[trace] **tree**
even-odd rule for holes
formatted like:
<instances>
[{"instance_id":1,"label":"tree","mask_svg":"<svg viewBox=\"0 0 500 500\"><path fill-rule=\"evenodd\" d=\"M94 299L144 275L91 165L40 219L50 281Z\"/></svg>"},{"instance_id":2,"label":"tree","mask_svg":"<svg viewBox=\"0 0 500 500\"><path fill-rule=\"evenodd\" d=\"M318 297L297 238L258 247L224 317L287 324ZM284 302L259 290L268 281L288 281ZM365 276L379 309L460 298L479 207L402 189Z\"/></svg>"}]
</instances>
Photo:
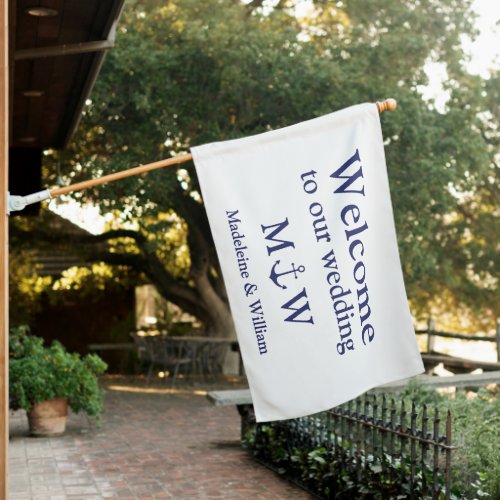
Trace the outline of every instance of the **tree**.
<instances>
[{"instance_id":1,"label":"tree","mask_svg":"<svg viewBox=\"0 0 500 500\"><path fill-rule=\"evenodd\" d=\"M352 104L395 96L401 105L398 112L382 118L393 201L407 291L415 311L423 311L434 298L446 292L457 302L491 313L495 298L494 262L492 239L494 176L494 144L498 139L498 110L488 113L489 101L499 87L466 73L459 36L473 33L470 0L392 0L328 2L318 0L306 16L296 18L294 8L300 1L250 1L246 5L238 0L172 0L134 0L128 3L117 33L117 46L108 56L85 113L78 134L69 151L62 156L66 177L76 181L186 152L192 145L245 136L299 122ZM130 266L146 275L166 298L202 320L209 331L224 335L234 334L227 298L194 170L190 165L177 169L168 169L75 194L75 198L100 204L103 211L117 210L134 229L115 229L96 238L108 243L92 253L92 258ZM446 86L451 95L444 112L422 99L421 89L427 82L425 64L430 61L444 63L449 76ZM183 226L174 243L165 235L174 223ZM54 172L49 155L46 165L49 175ZM181 255L185 266L178 266Z\"/></svg>"}]
</instances>

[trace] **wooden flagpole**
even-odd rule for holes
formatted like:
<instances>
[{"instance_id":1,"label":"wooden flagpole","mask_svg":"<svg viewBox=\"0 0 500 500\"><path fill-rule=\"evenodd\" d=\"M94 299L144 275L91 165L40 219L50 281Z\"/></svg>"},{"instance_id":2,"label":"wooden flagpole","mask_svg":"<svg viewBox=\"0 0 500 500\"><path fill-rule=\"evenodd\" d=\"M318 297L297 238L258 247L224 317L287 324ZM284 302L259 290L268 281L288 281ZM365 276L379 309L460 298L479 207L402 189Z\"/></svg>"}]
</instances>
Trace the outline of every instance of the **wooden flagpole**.
<instances>
[{"instance_id":1,"label":"wooden flagpole","mask_svg":"<svg viewBox=\"0 0 500 500\"><path fill-rule=\"evenodd\" d=\"M55 197L72 192L78 191L95 186L151 171L162 168L184 163L192 160L192 154L185 154L172 158L163 160L136 167L97 178L66 186L49 190L51 197ZM396 109L398 103L395 99L390 98L380 102L375 102L379 113L386 111L392 111Z\"/></svg>"},{"instance_id":2,"label":"wooden flagpole","mask_svg":"<svg viewBox=\"0 0 500 500\"><path fill-rule=\"evenodd\" d=\"M60 195L82 190L94 186L110 182L162 168L184 163L192 159L192 154L184 154L169 159L163 160L132 168L97 178L50 190L51 197L55 197Z\"/></svg>"}]
</instances>

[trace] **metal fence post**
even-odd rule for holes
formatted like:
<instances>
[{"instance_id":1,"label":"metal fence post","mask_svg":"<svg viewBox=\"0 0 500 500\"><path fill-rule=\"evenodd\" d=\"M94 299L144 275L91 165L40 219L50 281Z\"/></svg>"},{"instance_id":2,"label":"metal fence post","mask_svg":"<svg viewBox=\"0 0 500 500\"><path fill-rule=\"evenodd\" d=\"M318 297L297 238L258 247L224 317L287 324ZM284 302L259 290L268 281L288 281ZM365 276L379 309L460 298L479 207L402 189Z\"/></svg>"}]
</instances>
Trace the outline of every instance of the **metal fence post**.
<instances>
[{"instance_id":1,"label":"metal fence post","mask_svg":"<svg viewBox=\"0 0 500 500\"><path fill-rule=\"evenodd\" d=\"M452 433L452 419L450 409L447 413L446 426L446 437L445 441L446 445L445 454L446 454L445 465L445 496L446 500L450 500L451 490L451 467Z\"/></svg>"}]
</instances>

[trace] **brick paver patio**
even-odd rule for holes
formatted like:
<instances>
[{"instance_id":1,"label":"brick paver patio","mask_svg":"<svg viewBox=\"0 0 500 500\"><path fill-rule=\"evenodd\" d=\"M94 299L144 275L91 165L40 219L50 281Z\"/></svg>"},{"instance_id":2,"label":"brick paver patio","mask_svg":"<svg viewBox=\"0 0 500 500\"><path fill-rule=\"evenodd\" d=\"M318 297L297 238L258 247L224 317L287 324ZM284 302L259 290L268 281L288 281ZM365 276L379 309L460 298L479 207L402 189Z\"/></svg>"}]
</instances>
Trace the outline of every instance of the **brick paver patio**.
<instances>
[{"instance_id":1,"label":"brick paver patio","mask_svg":"<svg viewBox=\"0 0 500 500\"><path fill-rule=\"evenodd\" d=\"M201 391L180 390L172 394L165 390L149 393L137 386L122 386L120 391L108 389L105 400L105 412L100 429L91 429L86 416L70 415L65 436L50 438L35 438L27 436L27 423L24 412L14 412L11 417L10 464L10 500L45 499L98 499L112 497L123 499L153 499L157 498L190 499L310 499L307 494L257 463L239 445L240 421L235 408L218 408L211 406Z\"/></svg>"}]
</instances>

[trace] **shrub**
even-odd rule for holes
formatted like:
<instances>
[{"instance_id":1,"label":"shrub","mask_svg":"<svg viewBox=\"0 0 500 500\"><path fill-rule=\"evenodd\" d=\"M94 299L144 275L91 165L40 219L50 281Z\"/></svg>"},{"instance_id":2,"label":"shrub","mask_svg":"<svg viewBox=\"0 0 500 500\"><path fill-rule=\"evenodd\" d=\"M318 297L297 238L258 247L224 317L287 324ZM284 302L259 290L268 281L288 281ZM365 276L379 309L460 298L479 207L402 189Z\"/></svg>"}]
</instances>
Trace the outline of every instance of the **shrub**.
<instances>
[{"instance_id":1,"label":"shrub","mask_svg":"<svg viewBox=\"0 0 500 500\"><path fill-rule=\"evenodd\" d=\"M496 394L485 389L480 389L477 393L461 391L457 391L455 395L441 395L435 388L416 382L410 382L401 395L406 399L416 401L420 403L435 406L444 414L449 410L452 415L452 442L455 449L452 454L452 483L454 492L464 498L478 498L483 497L500 499L500 400Z\"/></svg>"},{"instance_id":2,"label":"shrub","mask_svg":"<svg viewBox=\"0 0 500 500\"><path fill-rule=\"evenodd\" d=\"M98 377L106 370L107 366L98 355L91 354L82 358L76 353L68 353L60 343L55 341L48 347L44 346L43 339L28 334L28 328L23 326L12 330L9 339L9 369L10 403L11 408L29 411L33 404L59 397L68 398L70 408L76 412L83 411L92 416L99 416L102 412L102 392L98 383Z\"/></svg>"}]
</instances>

